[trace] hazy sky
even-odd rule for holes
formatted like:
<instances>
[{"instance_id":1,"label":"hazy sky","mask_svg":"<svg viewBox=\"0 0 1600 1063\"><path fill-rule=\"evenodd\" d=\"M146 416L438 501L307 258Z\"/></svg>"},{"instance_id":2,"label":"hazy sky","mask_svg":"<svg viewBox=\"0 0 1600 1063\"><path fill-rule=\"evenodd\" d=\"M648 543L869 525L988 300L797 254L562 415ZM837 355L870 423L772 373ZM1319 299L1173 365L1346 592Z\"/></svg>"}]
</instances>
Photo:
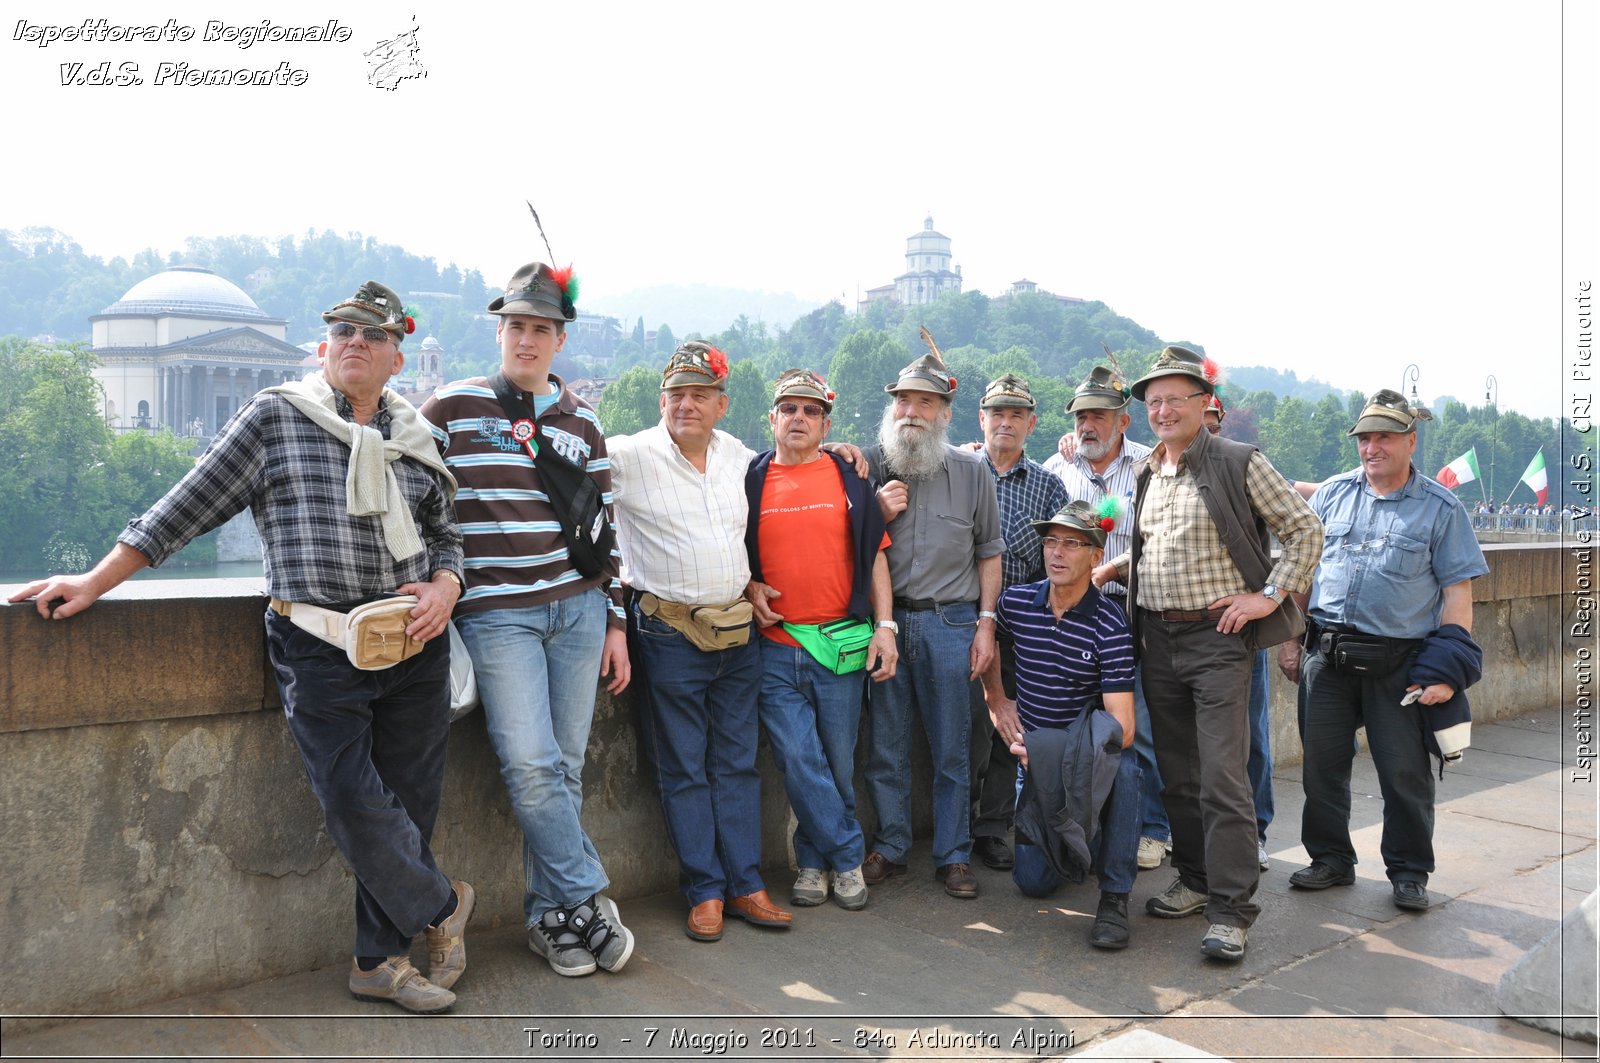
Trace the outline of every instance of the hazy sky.
<instances>
[{"instance_id":1,"label":"hazy sky","mask_svg":"<svg viewBox=\"0 0 1600 1063\"><path fill-rule=\"evenodd\" d=\"M588 2L500 7L526 14L489 17L487 5L317 3L80 5L26 0L8 5L0 70L12 148L0 228L52 225L100 256L180 248L186 235L357 232L482 271L493 285L541 250L522 200L538 205L559 258L576 263L590 305L638 287L694 281L845 300L902 272L905 240L931 211L972 288L994 295L1024 275L1055 292L1099 299L1164 336L1201 342L1223 364L1268 364L1364 391L1399 384L1406 363L1418 363L1423 398L1446 392L1481 402L1486 374L1496 373L1502 405L1545 417L1559 412L1573 278L1595 268L1592 190L1563 218L1562 166L1595 181L1596 86L1597 5L1592 2L1088 3L651 4ZM192 41L38 44L17 38L20 25L74 25L88 18L194 27ZM207 19L254 26L269 9L275 25L343 24L348 43L203 43ZM156 86L159 63L305 71L300 87ZM414 15L425 78L374 89L362 52L411 28ZM137 63L143 86L61 86L62 64ZM1562 132L1563 46L1569 51L1567 137Z\"/></svg>"}]
</instances>

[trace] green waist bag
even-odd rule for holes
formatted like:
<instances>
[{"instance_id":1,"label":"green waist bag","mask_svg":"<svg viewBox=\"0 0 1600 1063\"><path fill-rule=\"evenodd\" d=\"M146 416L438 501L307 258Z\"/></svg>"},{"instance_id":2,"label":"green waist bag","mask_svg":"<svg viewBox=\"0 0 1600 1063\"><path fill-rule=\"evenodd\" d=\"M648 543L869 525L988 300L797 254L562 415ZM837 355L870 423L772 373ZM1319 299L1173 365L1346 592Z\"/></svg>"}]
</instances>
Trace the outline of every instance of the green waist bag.
<instances>
[{"instance_id":1,"label":"green waist bag","mask_svg":"<svg viewBox=\"0 0 1600 1063\"><path fill-rule=\"evenodd\" d=\"M874 624L870 621L848 617L818 625L802 625L783 623L782 627L821 664L835 674L842 675L862 670L867 663L869 647L874 631Z\"/></svg>"}]
</instances>

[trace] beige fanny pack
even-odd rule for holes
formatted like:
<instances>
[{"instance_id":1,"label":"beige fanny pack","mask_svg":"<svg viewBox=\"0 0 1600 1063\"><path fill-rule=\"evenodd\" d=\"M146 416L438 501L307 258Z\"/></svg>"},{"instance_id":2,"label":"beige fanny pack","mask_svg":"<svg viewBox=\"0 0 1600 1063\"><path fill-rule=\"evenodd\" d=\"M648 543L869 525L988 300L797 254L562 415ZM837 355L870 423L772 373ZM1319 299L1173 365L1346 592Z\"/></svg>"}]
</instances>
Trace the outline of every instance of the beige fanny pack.
<instances>
[{"instance_id":1,"label":"beige fanny pack","mask_svg":"<svg viewBox=\"0 0 1600 1063\"><path fill-rule=\"evenodd\" d=\"M393 666L421 651L425 643L407 635L406 630L419 599L413 595L401 595L358 606L347 613L308 604L286 602L276 598L269 599L269 608L314 636L345 651L351 664L359 670L382 670Z\"/></svg>"},{"instance_id":2,"label":"beige fanny pack","mask_svg":"<svg viewBox=\"0 0 1600 1063\"><path fill-rule=\"evenodd\" d=\"M639 606L644 615L656 618L671 626L702 651L713 652L745 645L749 642L753 611L749 602L741 599L724 606L693 606L665 601L648 591L639 595Z\"/></svg>"}]
</instances>

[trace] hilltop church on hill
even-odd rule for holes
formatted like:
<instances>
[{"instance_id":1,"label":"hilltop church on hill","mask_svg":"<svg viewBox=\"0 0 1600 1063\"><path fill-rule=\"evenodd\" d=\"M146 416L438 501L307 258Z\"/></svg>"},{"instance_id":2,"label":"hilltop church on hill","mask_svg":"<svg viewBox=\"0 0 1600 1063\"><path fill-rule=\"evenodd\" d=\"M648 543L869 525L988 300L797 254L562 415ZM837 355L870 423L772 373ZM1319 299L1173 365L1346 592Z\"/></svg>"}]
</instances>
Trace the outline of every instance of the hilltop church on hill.
<instances>
[{"instance_id":1,"label":"hilltop church on hill","mask_svg":"<svg viewBox=\"0 0 1600 1063\"><path fill-rule=\"evenodd\" d=\"M961 265L952 263L951 238L935 230L931 214L925 218L923 228L906 239L906 269L890 283L869 289L858 302L858 310L864 310L874 302L887 302L891 305L919 305L932 303L947 292L959 293L962 288ZM1025 278L1014 282L1000 298L1019 293L1028 292L1049 295L1062 303L1081 304L1084 299L1039 291L1037 283Z\"/></svg>"}]
</instances>

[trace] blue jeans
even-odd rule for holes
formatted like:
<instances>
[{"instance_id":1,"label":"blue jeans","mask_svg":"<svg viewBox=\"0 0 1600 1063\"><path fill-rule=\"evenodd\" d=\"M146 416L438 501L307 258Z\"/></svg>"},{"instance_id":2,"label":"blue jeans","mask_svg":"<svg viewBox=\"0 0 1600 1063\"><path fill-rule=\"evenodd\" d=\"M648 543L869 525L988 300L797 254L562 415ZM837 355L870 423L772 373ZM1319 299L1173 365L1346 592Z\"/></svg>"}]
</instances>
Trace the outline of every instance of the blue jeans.
<instances>
[{"instance_id":1,"label":"blue jeans","mask_svg":"<svg viewBox=\"0 0 1600 1063\"><path fill-rule=\"evenodd\" d=\"M975 604L959 603L928 610L895 609L900 657L895 675L871 690L869 716L869 755L865 773L866 786L879 820L872 848L893 862L903 862L912 842L910 795L911 771L911 730L913 714L919 716L930 747L933 769L933 821L932 855L936 866L969 862L969 758L970 705L969 698L970 650L977 624Z\"/></svg>"},{"instance_id":2,"label":"blue jeans","mask_svg":"<svg viewBox=\"0 0 1600 1063\"><path fill-rule=\"evenodd\" d=\"M1127 748L1120 757L1117 775L1100 815L1099 830L1089 842L1097 870L1099 886L1104 893L1130 894L1137 872L1137 853L1140 836L1140 818L1141 792L1138 761ZM1018 837L1014 851L1013 880L1024 895L1044 898L1055 892L1065 881L1052 870L1042 849ZM1019 768L1016 791L1020 799L1022 772Z\"/></svg>"},{"instance_id":3,"label":"blue jeans","mask_svg":"<svg viewBox=\"0 0 1600 1063\"><path fill-rule=\"evenodd\" d=\"M511 803L523 833L525 923L531 927L552 908L578 904L610 884L592 842L581 827L583 793L582 772L595 705L595 693L606 624L606 599L598 591L587 591L536 607L498 609L463 615L455 622L473 661L489 734L497 752Z\"/></svg>"},{"instance_id":4,"label":"blue jeans","mask_svg":"<svg viewBox=\"0 0 1600 1063\"><path fill-rule=\"evenodd\" d=\"M760 718L768 733L775 763L784 775L786 790L798 824L792 842L799 867L843 871L859 867L865 856L863 832L855 817L854 760L867 676L864 670L836 676L803 648L788 646L763 637L759 639L763 673L760 691Z\"/></svg>"},{"instance_id":5,"label":"blue jeans","mask_svg":"<svg viewBox=\"0 0 1600 1063\"><path fill-rule=\"evenodd\" d=\"M1131 751L1140 769L1140 802L1141 836L1153 838L1163 842L1171 841L1170 823L1161 795L1162 783L1156 761L1150 715L1143 688L1143 663L1135 668L1135 740Z\"/></svg>"},{"instance_id":6,"label":"blue jeans","mask_svg":"<svg viewBox=\"0 0 1600 1063\"><path fill-rule=\"evenodd\" d=\"M1253 796L1258 839L1264 843L1268 827L1274 817L1273 782L1274 764L1270 739L1270 715L1268 711L1268 652L1258 651L1252 670L1249 706L1251 747L1247 768ZM1144 698L1141 667L1136 670L1135 704L1137 729L1134 748L1143 774L1141 789L1142 835L1164 841L1170 840L1171 832L1166 810L1161 798L1162 781L1155 762L1154 747L1150 731L1149 710Z\"/></svg>"},{"instance_id":7,"label":"blue jeans","mask_svg":"<svg viewBox=\"0 0 1600 1063\"><path fill-rule=\"evenodd\" d=\"M322 808L329 837L343 855L356 879L356 934L353 952L359 956L402 956L451 896L450 880L437 868L429 843L440 806L449 726L449 641L442 637L430 641L420 653L391 668L375 671L356 670L343 652L294 625L289 619L269 612L266 617L268 650L290 732L300 752L311 787Z\"/></svg>"},{"instance_id":8,"label":"blue jeans","mask_svg":"<svg viewBox=\"0 0 1600 1063\"><path fill-rule=\"evenodd\" d=\"M638 692L641 729L658 782L667 832L680 861L680 887L690 904L742 896L765 889L760 873L760 777L755 763L759 736L758 695L761 676L759 637L752 629L751 644L714 652L702 652L664 621L642 615L636 604L629 612L638 654L634 661L634 684Z\"/></svg>"}]
</instances>

